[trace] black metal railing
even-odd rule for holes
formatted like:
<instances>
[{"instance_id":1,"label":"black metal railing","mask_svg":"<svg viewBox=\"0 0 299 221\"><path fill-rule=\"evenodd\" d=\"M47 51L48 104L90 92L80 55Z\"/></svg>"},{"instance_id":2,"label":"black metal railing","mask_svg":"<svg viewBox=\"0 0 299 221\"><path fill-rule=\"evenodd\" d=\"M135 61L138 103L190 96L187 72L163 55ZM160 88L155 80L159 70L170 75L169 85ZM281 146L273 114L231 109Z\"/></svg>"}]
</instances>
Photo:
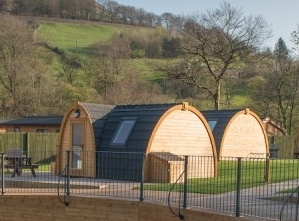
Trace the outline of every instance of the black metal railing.
<instances>
[{"instance_id":1,"label":"black metal railing","mask_svg":"<svg viewBox=\"0 0 299 221\"><path fill-rule=\"evenodd\" d=\"M248 216L285 221L291 216L291 220L298 220L298 203L294 200L298 198L298 193L293 191L298 187L299 175L299 159L244 158L199 156L184 156L162 153L152 153L148 154L138 153L98 152L83 152L75 159L71 151L55 152L28 152L24 154L35 167L35 177L32 173L29 166L23 167L21 163L18 167L8 166L6 153L1 154L1 182L2 194L27 193L48 193L58 194L60 201L66 205L70 203L69 195L101 196L126 198L171 205L171 208L178 208L201 209L225 212L237 217L242 216ZM15 168L19 170L20 174L12 175ZM184 217L179 211L178 217ZM291 199L285 200L291 194Z\"/></svg>"},{"instance_id":2,"label":"black metal railing","mask_svg":"<svg viewBox=\"0 0 299 221\"><path fill-rule=\"evenodd\" d=\"M182 172L178 177L171 187L168 193L167 204L168 202L168 207L172 214L173 214L181 220L184 220L184 216L181 212L181 193L183 192L183 208L186 209L187 207L187 182L188 164L188 156L185 156L184 170ZM179 180L184 176L184 181L183 179L184 184L183 187L183 191L179 190L179 195L178 200L179 198L178 205L178 214L176 214L173 210L171 206L171 195L173 192L174 187L178 184Z\"/></svg>"},{"instance_id":3,"label":"black metal railing","mask_svg":"<svg viewBox=\"0 0 299 221\"><path fill-rule=\"evenodd\" d=\"M58 197L60 201L61 202L65 205L68 206L69 204L70 186L70 151L67 151L67 157L66 161L67 163L58 179L57 186L57 191ZM63 194L63 199L60 194L61 184L62 184ZM62 180L64 181L63 184L61 182Z\"/></svg>"},{"instance_id":4,"label":"black metal railing","mask_svg":"<svg viewBox=\"0 0 299 221\"><path fill-rule=\"evenodd\" d=\"M287 198L283 204L282 209L281 207L279 219L281 221L287 220L298 221L299 203L299 185L298 187L294 189L294 190ZM294 212L289 213L288 209L288 205L291 204L296 204L296 207ZM288 212L285 212L286 211Z\"/></svg>"}]
</instances>

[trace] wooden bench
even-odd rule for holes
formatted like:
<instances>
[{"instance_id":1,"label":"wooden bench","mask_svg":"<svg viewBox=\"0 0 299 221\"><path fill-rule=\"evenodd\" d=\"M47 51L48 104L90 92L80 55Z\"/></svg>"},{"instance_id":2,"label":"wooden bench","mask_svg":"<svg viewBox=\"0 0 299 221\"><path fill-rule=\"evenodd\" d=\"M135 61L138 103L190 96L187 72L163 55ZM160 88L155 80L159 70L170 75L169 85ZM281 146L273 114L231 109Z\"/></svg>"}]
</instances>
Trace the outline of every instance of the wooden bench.
<instances>
[{"instance_id":1,"label":"wooden bench","mask_svg":"<svg viewBox=\"0 0 299 221\"><path fill-rule=\"evenodd\" d=\"M8 169L13 169L12 177L15 177L15 173L16 174L20 176L22 172L22 169L30 169L31 173L32 173L33 177L36 177L35 169L39 168L38 167L38 165L34 164L32 164L31 159L31 157L26 157L28 156L24 155L22 150L20 149L9 149L4 157L5 163L4 167Z\"/></svg>"}]
</instances>

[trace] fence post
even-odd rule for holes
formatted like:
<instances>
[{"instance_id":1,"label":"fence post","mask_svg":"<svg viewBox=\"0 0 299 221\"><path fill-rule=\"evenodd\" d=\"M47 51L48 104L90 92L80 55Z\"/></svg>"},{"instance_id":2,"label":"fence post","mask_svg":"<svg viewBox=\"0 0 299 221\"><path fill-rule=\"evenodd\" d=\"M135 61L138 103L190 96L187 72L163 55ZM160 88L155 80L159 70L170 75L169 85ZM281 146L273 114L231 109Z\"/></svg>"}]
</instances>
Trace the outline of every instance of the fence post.
<instances>
[{"instance_id":1,"label":"fence post","mask_svg":"<svg viewBox=\"0 0 299 221\"><path fill-rule=\"evenodd\" d=\"M187 207L187 190L188 192L187 187L188 171L188 156L185 156L184 172L184 186L183 193L184 191L183 200L183 208L186 209Z\"/></svg>"},{"instance_id":2,"label":"fence post","mask_svg":"<svg viewBox=\"0 0 299 221\"><path fill-rule=\"evenodd\" d=\"M237 161L237 179L236 200L236 217L240 217L240 197L241 181L241 172L242 166L241 164L242 158L239 157Z\"/></svg>"},{"instance_id":3,"label":"fence post","mask_svg":"<svg viewBox=\"0 0 299 221\"><path fill-rule=\"evenodd\" d=\"M296 208L295 221L298 221L298 217L299 207L298 209L299 203L299 187L297 187L297 193Z\"/></svg>"},{"instance_id":4,"label":"fence post","mask_svg":"<svg viewBox=\"0 0 299 221\"><path fill-rule=\"evenodd\" d=\"M2 175L1 173L2 181L2 188L1 186L2 190L1 192L3 196L5 192L5 183L4 168L4 154L2 151L1 156L2 162L1 163Z\"/></svg>"},{"instance_id":5,"label":"fence post","mask_svg":"<svg viewBox=\"0 0 299 221\"><path fill-rule=\"evenodd\" d=\"M22 148L24 152L29 152L29 147L28 149L29 143L29 134L28 133L24 133L22 136L22 143L23 141L22 146L24 148Z\"/></svg>"},{"instance_id":6,"label":"fence post","mask_svg":"<svg viewBox=\"0 0 299 221\"><path fill-rule=\"evenodd\" d=\"M141 173L140 188L140 201L143 201L144 199L144 176L145 170L144 172L145 168L146 154L145 152L143 155L142 153L142 166Z\"/></svg>"},{"instance_id":7,"label":"fence post","mask_svg":"<svg viewBox=\"0 0 299 221\"><path fill-rule=\"evenodd\" d=\"M67 152L67 158L66 173L66 194L65 205L69 205L68 197L70 194L70 157L71 151L67 151L66 154Z\"/></svg>"},{"instance_id":8,"label":"fence post","mask_svg":"<svg viewBox=\"0 0 299 221\"><path fill-rule=\"evenodd\" d=\"M270 156L270 153L268 153L266 154L265 167L265 174L264 176L265 182L269 183L270 181L270 158L269 160Z\"/></svg>"}]
</instances>

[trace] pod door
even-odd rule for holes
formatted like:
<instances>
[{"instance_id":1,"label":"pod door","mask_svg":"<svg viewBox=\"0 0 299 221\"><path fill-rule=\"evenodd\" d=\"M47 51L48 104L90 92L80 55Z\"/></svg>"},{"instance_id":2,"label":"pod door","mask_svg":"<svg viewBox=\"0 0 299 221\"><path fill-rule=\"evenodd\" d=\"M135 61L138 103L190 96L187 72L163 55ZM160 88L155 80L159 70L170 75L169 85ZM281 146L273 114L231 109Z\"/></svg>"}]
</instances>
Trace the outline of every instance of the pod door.
<instances>
[{"instance_id":1,"label":"pod door","mask_svg":"<svg viewBox=\"0 0 299 221\"><path fill-rule=\"evenodd\" d=\"M84 167L83 169L84 161L83 163L84 157L83 158L84 151L84 147L83 132L84 124L80 122L72 122L72 126L71 139L72 143L71 148L72 146L71 157L71 163L70 161L71 167L71 175L76 176L80 176L84 175L83 172Z\"/></svg>"},{"instance_id":2,"label":"pod door","mask_svg":"<svg viewBox=\"0 0 299 221\"><path fill-rule=\"evenodd\" d=\"M82 131L83 125L80 123L74 123L72 126L72 165L71 169L82 169L82 161L83 143L83 136Z\"/></svg>"}]
</instances>

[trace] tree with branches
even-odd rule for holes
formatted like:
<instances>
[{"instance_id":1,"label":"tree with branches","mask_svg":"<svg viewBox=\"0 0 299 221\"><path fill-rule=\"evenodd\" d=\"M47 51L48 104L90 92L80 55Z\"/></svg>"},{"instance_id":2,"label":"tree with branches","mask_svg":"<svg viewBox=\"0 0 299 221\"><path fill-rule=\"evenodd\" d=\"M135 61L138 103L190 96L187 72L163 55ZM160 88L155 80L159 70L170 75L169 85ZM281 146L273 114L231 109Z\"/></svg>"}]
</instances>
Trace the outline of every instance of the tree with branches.
<instances>
[{"instance_id":1,"label":"tree with branches","mask_svg":"<svg viewBox=\"0 0 299 221\"><path fill-rule=\"evenodd\" d=\"M268 116L275 120L277 122L283 127L285 128L289 135L292 133L296 126L294 122L296 109L298 108L299 85L299 81L298 68L296 67L290 52L282 38L279 38L272 53L265 62L267 68L267 72L265 75L265 84L260 86L256 91L256 100L258 104L258 110L264 105L268 108Z\"/></svg>"},{"instance_id":2,"label":"tree with branches","mask_svg":"<svg viewBox=\"0 0 299 221\"><path fill-rule=\"evenodd\" d=\"M10 113L10 116L18 116L18 108L21 102L21 96L22 86L31 79L27 75L27 74L31 68L29 60L30 56L29 55L32 49L32 34L29 29L27 24L23 22L12 16L8 16L0 15L0 76L1 90L3 89L4 93L2 93L1 98L3 103L5 103L1 106L9 109L5 110Z\"/></svg>"},{"instance_id":3,"label":"tree with branches","mask_svg":"<svg viewBox=\"0 0 299 221\"><path fill-rule=\"evenodd\" d=\"M244 16L241 9L233 8L229 3L225 2L218 8L204 13L186 17L181 25L182 47L185 53L185 59L179 63L177 67L169 72L176 78L187 84L195 87L201 91L206 92L213 100L213 105L216 110L220 109L221 93L221 84L224 78L230 71L240 68L242 64L249 56L253 56L266 39L271 36L271 31L268 27L267 23L262 16Z\"/></svg>"}]
</instances>

